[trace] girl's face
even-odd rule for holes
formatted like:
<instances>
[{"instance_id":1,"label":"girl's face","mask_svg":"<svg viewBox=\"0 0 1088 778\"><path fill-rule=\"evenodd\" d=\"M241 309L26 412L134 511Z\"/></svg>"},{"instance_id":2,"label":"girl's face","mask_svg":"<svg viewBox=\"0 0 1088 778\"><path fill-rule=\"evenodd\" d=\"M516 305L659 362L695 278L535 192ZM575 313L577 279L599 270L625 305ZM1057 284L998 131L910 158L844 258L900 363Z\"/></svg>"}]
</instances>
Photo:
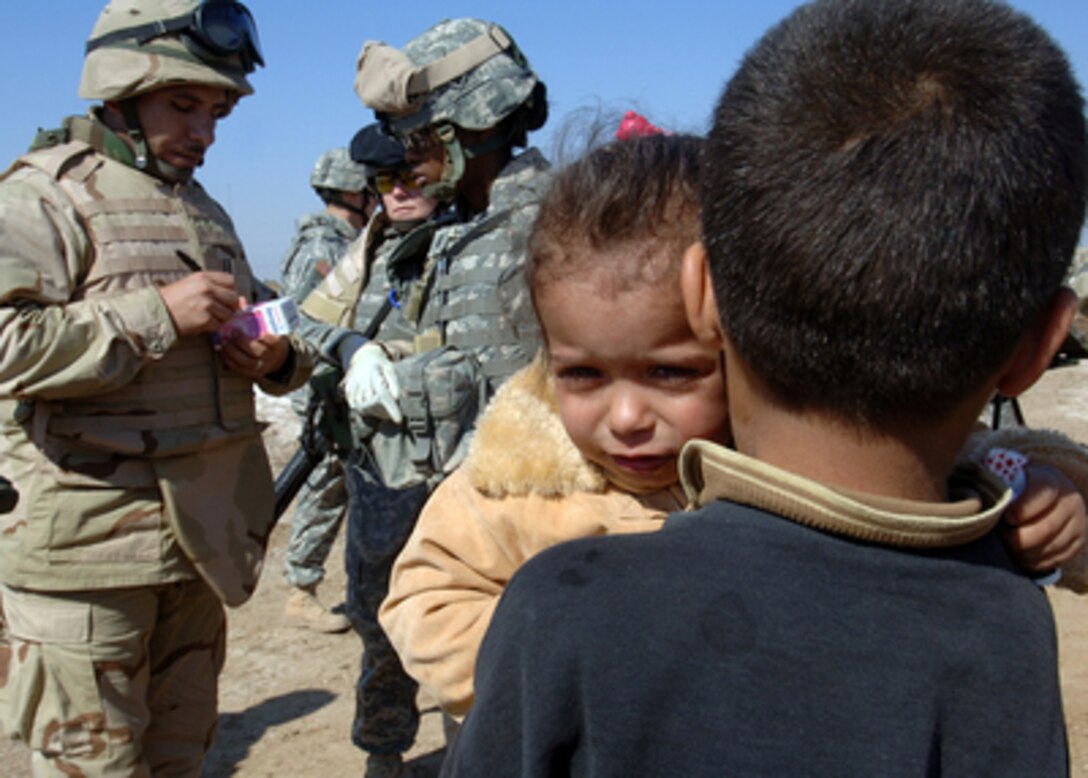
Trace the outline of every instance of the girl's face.
<instances>
[{"instance_id":1,"label":"girl's face","mask_svg":"<svg viewBox=\"0 0 1088 778\"><path fill-rule=\"evenodd\" d=\"M672 285L641 285L613 296L605 296L591 277L551 280L538 289L535 298L555 379L560 416L569 436L585 457L604 469L612 482L629 491L645 493L666 487L678 481L677 458L682 445L691 438L702 438L725 442L728 438L728 409L720 351L698 340L687 323L677 279Z\"/></svg>"}]
</instances>

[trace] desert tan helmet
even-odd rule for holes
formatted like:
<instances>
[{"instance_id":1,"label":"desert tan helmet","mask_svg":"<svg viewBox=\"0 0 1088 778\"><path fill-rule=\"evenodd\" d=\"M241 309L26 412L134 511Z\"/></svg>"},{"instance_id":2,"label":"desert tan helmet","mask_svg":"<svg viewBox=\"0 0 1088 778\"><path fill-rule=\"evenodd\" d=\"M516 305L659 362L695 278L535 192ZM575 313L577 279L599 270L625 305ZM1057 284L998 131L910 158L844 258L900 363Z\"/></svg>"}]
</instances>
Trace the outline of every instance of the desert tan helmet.
<instances>
[{"instance_id":1,"label":"desert tan helmet","mask_svg":"<svg viewBox=\"0 0 1088 778\"><path fill-rule=\"evenodd\" d=\"M87 42L79 95L84 99L121 101L167 86L189 83L226 88L240 96L254 93L246 75L263 63L254 19L243 4L228 0L111 0L101 13Z\"/></svg>"}]
</instances>

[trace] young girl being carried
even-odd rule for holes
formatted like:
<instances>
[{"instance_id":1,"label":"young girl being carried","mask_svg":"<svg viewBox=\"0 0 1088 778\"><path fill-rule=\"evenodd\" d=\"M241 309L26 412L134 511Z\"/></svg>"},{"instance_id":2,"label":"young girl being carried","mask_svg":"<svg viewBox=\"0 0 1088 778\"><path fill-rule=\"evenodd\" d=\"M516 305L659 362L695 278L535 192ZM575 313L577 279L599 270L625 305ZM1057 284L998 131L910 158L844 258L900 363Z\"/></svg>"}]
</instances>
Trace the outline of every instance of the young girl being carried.
<instances>
[{"instance_id":1,"label":"young girl being carried","mask_svg":"<svg viewBox=\"0 0 1088 778\"><path fill-rule=\"evenodd\" d=\"M686 248L699 238L698 173L701 138L680 134L648 134L602 145L559 172L544 201L530 241L529 281L546 348L536 361L504 383L480 420L468 459L433 494L395 565L380 620L407 669L452 717L464 716L473 702L473 673L477 651L503 589L517 568L533 555L560 542L588 536L657 530L670 512L685 508L676 464L681 447L691 438L730 439L721 353L695 336L687 321L680 293L681 260ZM1082 448L1056 433L1016 430L981 434L965 455L980 459L993 445L1016 449L1030 456L1026 490L1006 515L1008 547L1024 567L1038 572L1065 565L1065 585L1088 589L1088 577L1081 566L1088 520L1077 486L1088 489L1088 458Z\"/></svg>"}]
</instances>

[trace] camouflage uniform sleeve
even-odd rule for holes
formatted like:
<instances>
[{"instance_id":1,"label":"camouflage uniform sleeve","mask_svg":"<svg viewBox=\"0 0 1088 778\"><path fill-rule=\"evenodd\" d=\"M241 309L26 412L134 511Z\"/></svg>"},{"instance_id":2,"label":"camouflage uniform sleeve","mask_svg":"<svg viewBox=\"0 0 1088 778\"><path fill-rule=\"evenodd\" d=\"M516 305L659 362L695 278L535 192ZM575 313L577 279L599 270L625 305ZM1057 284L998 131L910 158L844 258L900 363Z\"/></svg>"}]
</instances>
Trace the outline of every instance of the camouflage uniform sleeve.
<instances>
[{"instance_id":1,"label":"camouflage uniform sleeve","mask_svg":"<svg viewBox=\"0 0 1088 778\"><path fill-rule=\"evenodd\" d=\"M329 226L325 228L303 228L292 242L282 264L281 273L284 293L300 303L317 287L334 268L348 246L348 242Z\"/></svg>"},{"instance_id":2,"label":"camouflage uniform sleeve","mask_svg":"<svg viewBox=\"0 0 1088 778\"><path fill-rule=\"evenodd\" d=\"M352 315L361 292L365 270L366 244L365 237L361 237L348 246L332 270L301 302L301 323L299 329L300 334L315 347L321 358L346 370L352 355L365 340L359 332L346 325L354 324Z\"/></svg>"},{"instance_id":3,"label":"camouflage uniform sleeve","mask_svg":"<svg viewBox=\"0 0 1088 778\"><path fill-rule=\"evenodd\" d=\"M358 339L360 345L365 342L361 335L353 330L326 323L315 319L303 312L300 316L298 334L312 346L316 357L346 370L351 356L358 347L347 350L340 348L354 339Z\"/></svg>"},{"instance_id":4,"label":"camouflage uniform sleeve","mask_svg":"<svg viewBox=\"0 0 1088 778\"><path fill-rule=\"evenodd\" d=\"M256 383L265 393L275 396L289 393L305 385L311 376L317 360L317 353L315 348L296 332L288 336L291 350L288 358L290 362L285 369L281 368L284 374L273 377L267 376Z\"/></svg>"},{"instance_id":5,"label":"camouflage uniform sleeve","mask_svg":"<svg viewBox=\"0 0 1088 778\"><path fill-rule=\"evenodd\" d=\"M146 362L164 354L178 338L163 299L154 288L142 288L92 300L73 299L80 280L92 261L93 249L66 197L47 176L35 170L22 169L0 184L0 396L51 399L99 394L128 383Z\"/></svg>"}]
</instances>

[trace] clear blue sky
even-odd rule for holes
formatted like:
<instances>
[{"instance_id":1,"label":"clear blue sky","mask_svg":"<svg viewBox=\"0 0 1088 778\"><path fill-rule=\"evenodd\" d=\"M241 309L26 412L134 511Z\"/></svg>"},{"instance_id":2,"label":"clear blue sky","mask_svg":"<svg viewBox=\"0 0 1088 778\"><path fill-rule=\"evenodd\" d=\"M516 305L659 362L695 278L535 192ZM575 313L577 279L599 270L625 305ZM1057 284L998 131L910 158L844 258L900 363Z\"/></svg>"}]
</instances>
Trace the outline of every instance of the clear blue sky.
<instances>
[{"instance_id":1,"label":"clear blue sky","mask_svg":"<svg viewBox=\"0 0 1088 778\"><path fill-rule=\"evenodd\" d=\"M426 0L381 3L320 0L251 0L268 66L253 74L256 95L245 99L220 127L217 140L197 178L230 212L259 276L273 279L297 217L321 207L307 182L313 162L328 147L347 144L355 130L374 119L352 91L355 59L365 39L379 39L398 47L442 18L473 16L499 22L508 29L548 86L551 108L550 124L531 138L547 153L551 152L552 132L570 112L592 105L613 109L638 108L658 125L677 130L704 132L714 101L745 51L767 28L799 3L795 0L712 2L705 0L630 0L624 3L560 0L549 2ZM85 41L103 4L98 0L18 1L6 0L0 10L0 99L5 115L0 127L0 156L3 167L26 148L37 127L56 127L64 116L85 111L87 104L76 96ZM1056 38L1068 54L1082 84L1088 84L1088 0L1013 0L1012 5L1030 14Z\"/></svg>"}]
</instances>

